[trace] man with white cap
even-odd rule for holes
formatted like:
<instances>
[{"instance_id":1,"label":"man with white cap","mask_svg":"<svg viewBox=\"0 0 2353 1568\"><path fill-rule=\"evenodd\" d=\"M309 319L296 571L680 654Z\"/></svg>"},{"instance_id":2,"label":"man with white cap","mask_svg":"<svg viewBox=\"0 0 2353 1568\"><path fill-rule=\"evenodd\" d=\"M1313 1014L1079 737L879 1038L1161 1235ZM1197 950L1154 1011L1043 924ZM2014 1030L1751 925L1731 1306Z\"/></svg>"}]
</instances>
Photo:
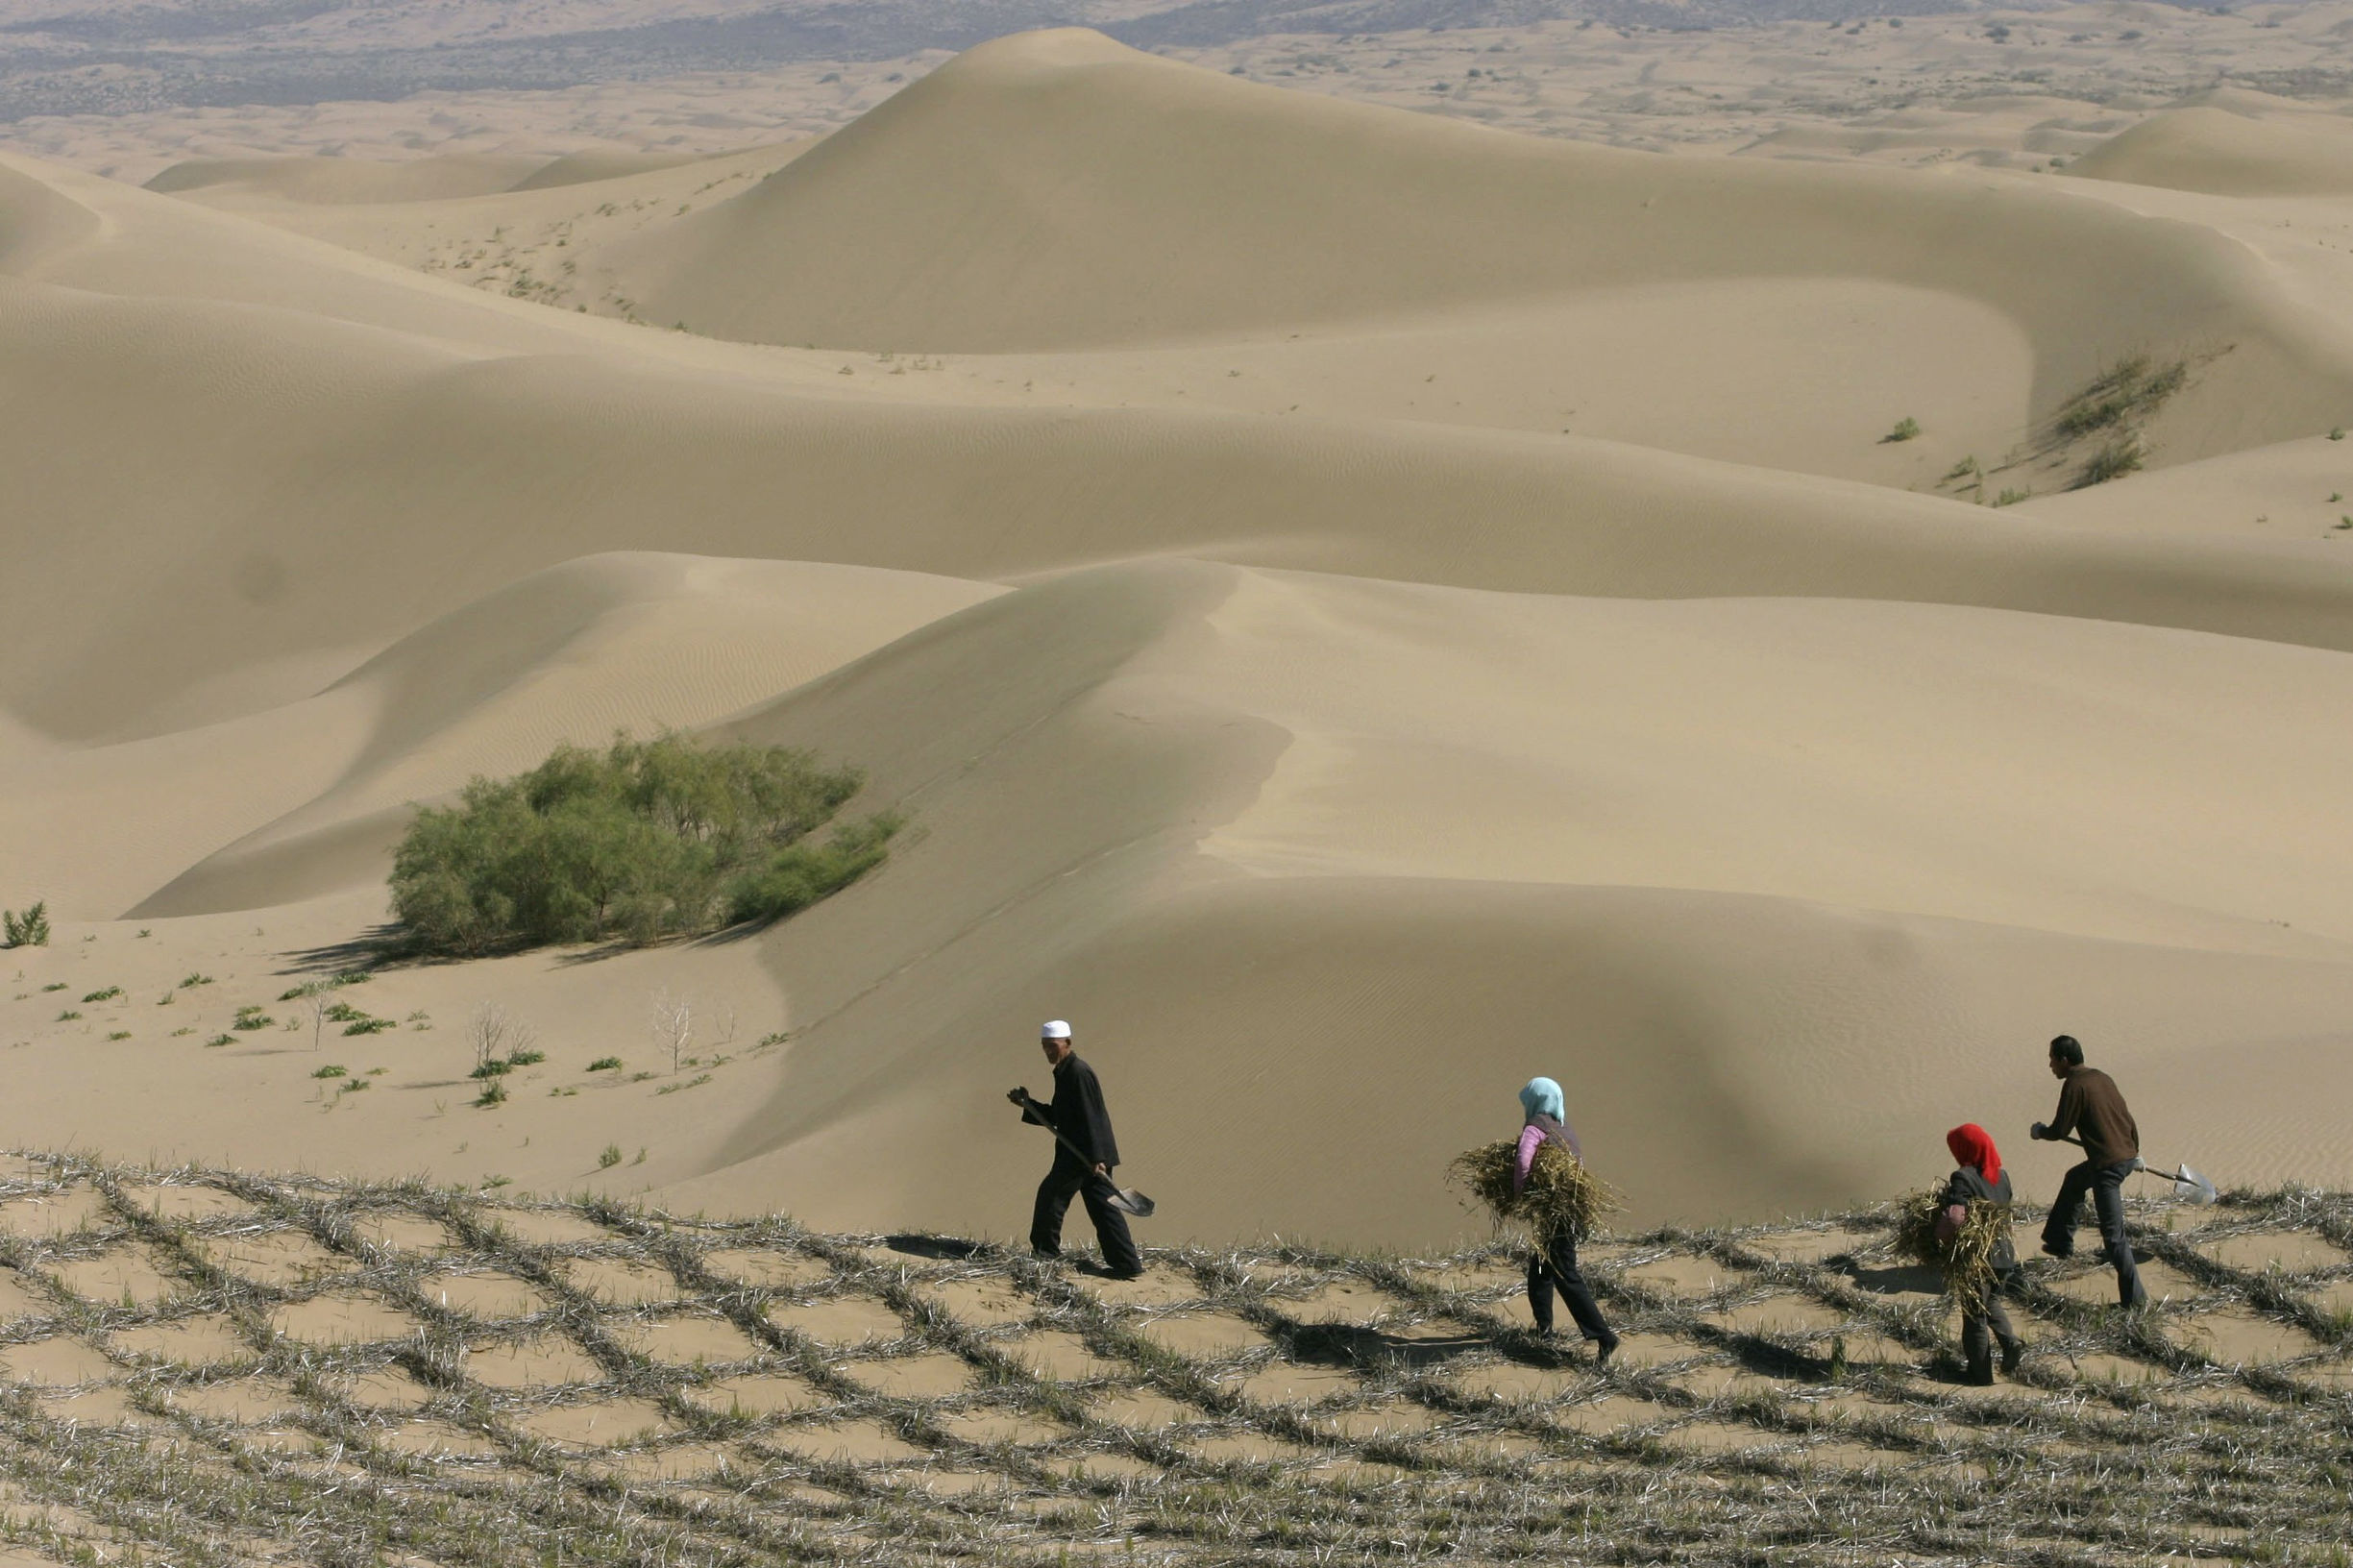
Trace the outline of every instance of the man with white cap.
<instances>
[{"instance_id":1,"label":"man with white cap","mask_svg":"<svg viewBox=\"0 0 2353 1568\"><path fill-rule=\"evenodd\" d=\"M1141 1273L1142 1262L1121 1213L1107 1201L1115 1190L1109 1173L1120 1161L1101 1090L1093 1070L1075 1055L1069 1023L1053 1019L1041 1027L1041 1044L1054 1074L1054 1098L1042 1106L1031 1099L1025 1087L1008 1092L1008 1099L1023 1109L1023 1120L1051 1127L1058 1133L1055 1162L1037 1192L1031 1234L1032 1250L1041 1257L1059 1257L1062 1224L1072 1196L1081 1194L1096 1232L1106 1269L1114 1278L1134 1278Z\"/></svg>"}]
</instances>

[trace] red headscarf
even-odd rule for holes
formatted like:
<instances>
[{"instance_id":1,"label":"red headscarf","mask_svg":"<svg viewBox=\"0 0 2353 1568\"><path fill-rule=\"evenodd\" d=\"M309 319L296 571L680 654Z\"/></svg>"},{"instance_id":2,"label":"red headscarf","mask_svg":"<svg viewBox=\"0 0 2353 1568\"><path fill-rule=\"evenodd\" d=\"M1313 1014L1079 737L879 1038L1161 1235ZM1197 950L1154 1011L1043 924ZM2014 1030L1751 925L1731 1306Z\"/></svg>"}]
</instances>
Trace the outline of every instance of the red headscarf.
<instances>
[{"instance_id":1,"label":"red headscarf","mask_svg":"<svg viewBox=\"0 0 2353 1568\"><path fill-rule=\"evenodd\" d=\"M1989 1134L1979 1125L1972 1123L1951 1129L1947 1136L1949 1148L1958 1164L1976 1168L1988 1184L1999 1182L2002 1167L1997 1148Z\"/></svg>"}]
</instances>

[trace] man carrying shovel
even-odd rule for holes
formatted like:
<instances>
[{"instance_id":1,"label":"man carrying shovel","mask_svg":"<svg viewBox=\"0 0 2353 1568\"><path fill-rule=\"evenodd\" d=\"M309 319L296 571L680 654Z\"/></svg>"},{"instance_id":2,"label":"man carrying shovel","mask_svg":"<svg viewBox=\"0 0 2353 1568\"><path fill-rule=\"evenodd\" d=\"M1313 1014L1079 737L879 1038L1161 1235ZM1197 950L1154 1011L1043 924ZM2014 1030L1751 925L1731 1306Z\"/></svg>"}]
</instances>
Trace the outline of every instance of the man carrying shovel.
<instances>
[{"instance_id":1,"label":"man carrying shovel","mask_svg":"<svg viewBox=\"0 0 2353 1568\"><path fill-rule=\"evenodd\" d=\"M2124 1228L2121 1190L2123 1180L2138 1168L2138 1128L2115 1082L2104 1072L2085 1066L2083 1046L2072 1037L2061 1035L2049 1042L2049 1070L2064 1084L2053 1122L2034 1124L2030 1136L2039 1140L2076 1140L2085 1151L2087 1159L2069 1169L2043 1231L2042 1251L2057 1259L2071 1257L2085 1194L2092 1193L2108 1258L2117 1274L2120 1306L2129 1309L2143 1308L2148 1302Z\"/></svg>"},{"instance_id":2,"label":"man carrying shovel","mask_svg":"<svg viewBox=\"0 0 2353 1568\"><path fill-rule=\"evenodd\" d=\"M1119 1195L1109 1174L1120 1160L1099 1084L1092 1069L1075 1055L1069 1024L1057 1019L1042 1025L1040 1043L1054 1074L1054 1098L1043 1105L1031 1098L1025 1087L1008 1092L1008 1099L1022 1109L1024 1121L1049 1127L1057 1134L1056 1161L1038 1189L1031 1232L1032 1252L1045 1258L1059 1257L1063 1221L1072 1196L1081 1194L1095 1229L1107 1272L1115 1279L1133 1279L1142 1272L1141 1260L1119 1208L1112 1201Z\"/></svg>"}]
</instances>

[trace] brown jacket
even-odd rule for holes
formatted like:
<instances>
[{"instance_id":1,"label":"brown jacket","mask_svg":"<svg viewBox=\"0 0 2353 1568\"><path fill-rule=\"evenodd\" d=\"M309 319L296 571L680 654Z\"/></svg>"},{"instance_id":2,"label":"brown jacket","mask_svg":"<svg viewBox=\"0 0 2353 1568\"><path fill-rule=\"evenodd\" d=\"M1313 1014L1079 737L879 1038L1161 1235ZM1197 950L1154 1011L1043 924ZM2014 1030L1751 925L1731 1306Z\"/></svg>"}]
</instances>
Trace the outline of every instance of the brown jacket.
<instances>
[{"instance_id":1,"label":"brown jacket","mask_svg":"<svg viewBox=\"0 0 2353 1568\"><path fill-rule=\"evenodd\" d=\"M2063 1083L2058 1108L2048 1131L2053 1139L2065 1139L2070 1133L2079 1134L2091 1164L2107 1165L2133 1160L2140 1152L2136 1123L2114 1081L2104 1072L2089 1066L2072 1067Z\"/></svg>"}]
</instances>

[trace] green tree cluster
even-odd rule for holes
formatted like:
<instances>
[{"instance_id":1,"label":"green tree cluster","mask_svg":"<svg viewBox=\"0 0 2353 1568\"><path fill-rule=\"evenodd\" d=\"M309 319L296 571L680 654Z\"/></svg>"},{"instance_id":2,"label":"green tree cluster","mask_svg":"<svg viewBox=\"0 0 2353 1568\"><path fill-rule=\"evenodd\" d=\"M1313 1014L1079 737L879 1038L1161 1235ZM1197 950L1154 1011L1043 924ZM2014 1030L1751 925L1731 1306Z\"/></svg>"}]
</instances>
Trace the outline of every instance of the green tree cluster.
<instances>
[{"instance_id":1,"label":"green tree cluster","mask_svg":"<svg viewBox=\"0 0 2353 1568\"><path fill-rule=\"evenodd\" d=\"M888 812L835 825L822 844L811 840L860 790L864 775L854 768L825 769L805 750L749 745L703 747L687 735L668 734L642 743L623 734L601 752L566 745L530 772L503 780L474 778L455 806L421 808L396 851L390 884L396 916L419 949L459 956L549 943L623 942L644 943L791 914L841 889L882 860L901 820Z\"/></svg>"}]
</instances>

